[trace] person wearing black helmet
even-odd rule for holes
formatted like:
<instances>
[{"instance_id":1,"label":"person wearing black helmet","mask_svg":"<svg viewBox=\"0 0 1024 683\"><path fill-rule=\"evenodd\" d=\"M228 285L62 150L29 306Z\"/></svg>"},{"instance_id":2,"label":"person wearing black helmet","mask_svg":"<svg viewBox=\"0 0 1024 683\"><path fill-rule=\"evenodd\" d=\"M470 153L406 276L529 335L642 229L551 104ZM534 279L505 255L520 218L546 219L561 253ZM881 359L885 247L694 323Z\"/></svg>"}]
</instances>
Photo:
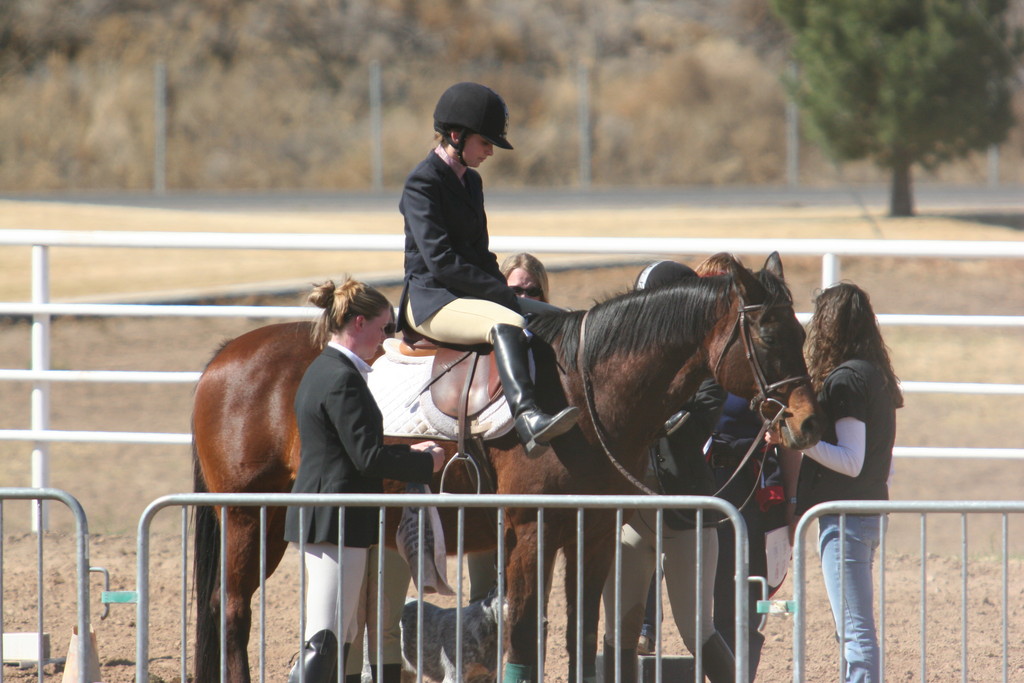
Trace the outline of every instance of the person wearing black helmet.
<instances>
[{"instance_id":1,"label":"person wearing black helmet","mask_svg":"<svg viewBox=\"0 0 1024 683\"><path fill-rule=\"evenodd\" d=\"M503 388L515 421L516 431L530 456L575 425L578 409L569 406L553 416L538 408L528 360L530 337L523 314L553 309L542 302L517 298L501 273L495 255L490 251L481 177L475 169L493 154L493 148L513 149L507 138L508 110L504 100L494 90L476 83L464 82L453 85L442 94L434 111L434 127L440 138L439 143L406 179L400 205L405 231L405 275L400 307L400 329L409 329L435 341L460 345L493 344Z\"/></svg>"},{"instance_id":2,"label":"person wearing black helmet","mask_svg":"<svg viewBox=\"0 0 1024 683\"><path fill-rule=\"evenodd\" d=\"M702 547L699 588L701 609L700 632L696 629L698 564L696 554L697 528L694 510L664 509L661 558L657 556L656 510L636 510L622 528L619 543L621 550L621 584L619 595L621 620L617 618L615 576L610 572L603 591L605 623L603 672L605 681L615 680L616 666L615 625L620 629L618 660L618 681L633 683L639 679L637 668L638 639L643 633L645 615L655 627L655 613L646 614L652 595L656 601L658 586L653 581L658 562L663 565L665 586L677 628L687 648L702 655L702 674L712 683L734 683L734 653L716 630L713 620L713 595L719 545L715 525L719 517L706 510L699 530ZM716 489L710 469L704 457L705 447L720 413L726 393L712 378L707 378L678 412L668 419L662 432L649 450L648 485L665 495L713 495ZM698 277L693 269L677 261L661 260L646 266L638 275L634 289L652 291Z\"/></svg>"}]
</instances>

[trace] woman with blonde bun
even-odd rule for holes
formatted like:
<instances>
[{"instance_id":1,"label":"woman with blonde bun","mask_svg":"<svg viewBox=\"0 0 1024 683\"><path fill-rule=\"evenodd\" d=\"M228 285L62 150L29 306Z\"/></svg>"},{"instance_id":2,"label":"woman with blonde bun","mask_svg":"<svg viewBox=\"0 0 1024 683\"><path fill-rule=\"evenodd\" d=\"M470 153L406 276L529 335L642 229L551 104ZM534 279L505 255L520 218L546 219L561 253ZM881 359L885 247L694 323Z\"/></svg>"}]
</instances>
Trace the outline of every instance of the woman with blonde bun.
<instances>
[{"instance_id":1,"label":"woman with blonde bun","mask_svg":"<svg viewBox=\"0 0 1024 683\"><path fill-rule=\"evenodd\" d=\"M430 441L411 445L383 443L383 418L365 380L371 369L367 362L376 355L384 339L394 333L391 304L378 290L350 278L338 286L330 281L314 287L307 300L324 311L313 327L313 341L324 349L306 370L295 397L295 410L301 442L301 459L292 493L382 493L382 479L428 483L444 464L444 449ZM356 506L344 512L344 530L339 529L338 508L308 507L302 516L298 507L287 508L284 539L296 544L303 539L307 574L305 645L289 676L289 683L299 681L300 669L305 683L330 683L338 673L338 642L344 642L344 657L355 634L355 622L365 579L368 548L378 542L377 509ZM343 611L338 624L338 580L343 580ZM339 547L339 533L343 531L343 547Z\"/></svg>"}]
</instances>

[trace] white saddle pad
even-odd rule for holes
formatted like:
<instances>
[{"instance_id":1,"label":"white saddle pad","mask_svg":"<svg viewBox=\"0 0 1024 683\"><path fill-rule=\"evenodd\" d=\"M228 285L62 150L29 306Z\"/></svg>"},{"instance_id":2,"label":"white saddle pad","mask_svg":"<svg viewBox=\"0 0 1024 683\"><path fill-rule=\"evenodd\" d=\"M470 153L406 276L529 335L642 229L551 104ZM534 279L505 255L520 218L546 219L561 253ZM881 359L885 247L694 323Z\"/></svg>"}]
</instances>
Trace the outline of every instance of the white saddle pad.
<instances>
[{"instance_id":1,"label":"white saddle pad","mask_svg":"<svg viewBox=\"0 0 1024 683\"><path fill-rule=\"evenodd\" d=\"M444 414L433 404L429 389L419 392L430 378L433 356L406 356L399 351L400 340L388 339L383 343L384 354L373 363L373 372L369 373L368 384L383 415L385 435L421 438L457 440L458 429L456 419ZM505 399L501 398L470 421L469 432L485 439L496 438L508 432L512 426L511 414Z\"/></svg>"}]
</instances>

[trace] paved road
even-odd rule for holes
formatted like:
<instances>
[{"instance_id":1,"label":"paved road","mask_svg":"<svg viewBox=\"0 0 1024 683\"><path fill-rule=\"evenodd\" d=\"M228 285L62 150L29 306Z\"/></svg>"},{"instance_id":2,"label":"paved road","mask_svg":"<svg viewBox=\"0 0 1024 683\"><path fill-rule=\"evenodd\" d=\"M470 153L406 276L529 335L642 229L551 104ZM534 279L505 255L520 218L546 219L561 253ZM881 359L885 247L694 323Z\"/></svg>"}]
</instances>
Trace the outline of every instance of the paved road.
<instances>
[{"instance_id":1,"label":"paved road","mask_svg":"<svg viewBox=\"0 0 1024 683\"><path fill-rule=\"evenodd\" d=\"M852 188L718 187L593 189L586 191L567 189L528 189L512 191L493 188L487 190L487 209L505 211L543 209L547 210L601 208L691 206L696 207L738 207L863 206L887 208L889 188L882 186ZM0 195L0 199L46 201L201 211L246 212L304 211L315 212L353 211L396 211L400 190L396 189L382 192L276 191L218 193L214 192L169 192L164 194L121 192L100 192ZM921 184L915 187L916 208L920 213L948 209L975 209L1019 213L1024 212L1024 186L946 186Z\"/></svg>"}]
</instances>

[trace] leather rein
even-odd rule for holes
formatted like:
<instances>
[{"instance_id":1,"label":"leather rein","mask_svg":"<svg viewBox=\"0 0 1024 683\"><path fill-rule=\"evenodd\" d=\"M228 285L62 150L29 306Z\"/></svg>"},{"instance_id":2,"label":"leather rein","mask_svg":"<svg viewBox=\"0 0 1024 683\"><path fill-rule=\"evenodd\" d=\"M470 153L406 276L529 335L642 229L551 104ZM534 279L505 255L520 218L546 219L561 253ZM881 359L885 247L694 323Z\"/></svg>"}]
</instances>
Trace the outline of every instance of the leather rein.
<instances>
[{"instance_id":1,"label":"leather rein","mask_svg":"<svg viewBox=\"0 0 1024 683\"><path fill-rule=\"evenodd\" d=\"M714 372L716 376L729 349L737 339L741 340L747 360L758 387L758 392L751 401L751 410L756 410L762 418L762 426L757 437L730 477L713 496L718 496L735 478L749 460L766 433L778 423L788 407L786 403L774 396L780 389L789 385L810 382L808 375L794 376L769 384L754 348L748 313L767 309L767 304L748 305L739 295L739 308L735 323L728 339L715 364ZM577 359L583 383L586 405L601 447L613 466L636 488L647 495L660 495L631 474L612 453L607 443L607 436L596 410L593 394L593 387L583 358L588 310L581 320ZM778 407L775 415L769 418L765 413L765 404ZM753 490L744 505L753 494Z\"/></svg>"}]
</instances>

